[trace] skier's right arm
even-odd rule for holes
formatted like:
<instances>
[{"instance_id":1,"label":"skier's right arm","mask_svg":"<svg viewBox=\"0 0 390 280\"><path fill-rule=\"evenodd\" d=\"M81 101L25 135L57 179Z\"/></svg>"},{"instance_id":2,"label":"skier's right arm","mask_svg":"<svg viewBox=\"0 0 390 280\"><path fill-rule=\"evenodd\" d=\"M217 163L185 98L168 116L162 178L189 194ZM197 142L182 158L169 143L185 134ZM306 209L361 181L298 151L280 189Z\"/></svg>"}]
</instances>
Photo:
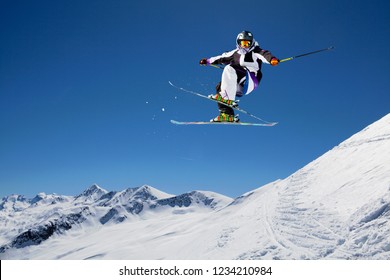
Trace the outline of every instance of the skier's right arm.
<instances>
[{"instance_id":1,"label":"skier's right arm","mask_svg":"<svg viewBox=\"0 0 390 280\"><path fill-rule=\"evenodd\" d=\"M217 56L209 58L204 58L200 60L200 64L202 65L217 64L229 64L233 59L233 54L237 51L235 50L231 50L233 51L223 53L222 55Z\"/></svg>"}]
</instances>

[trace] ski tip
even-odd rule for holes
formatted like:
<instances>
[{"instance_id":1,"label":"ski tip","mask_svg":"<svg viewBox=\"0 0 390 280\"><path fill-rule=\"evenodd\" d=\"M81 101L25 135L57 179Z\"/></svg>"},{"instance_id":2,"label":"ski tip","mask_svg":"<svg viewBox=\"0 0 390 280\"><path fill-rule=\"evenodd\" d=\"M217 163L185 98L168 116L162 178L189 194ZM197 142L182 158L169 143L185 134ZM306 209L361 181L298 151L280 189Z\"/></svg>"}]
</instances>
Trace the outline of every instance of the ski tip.
<instances>
[{"instance_id":1,"label":"ski tip","mask_svg":"<svg viewBox=\"0 0 390 280\"><path fill-rule=\"evenodd\" d=\"M278 124L277 122L272 122L274 123L267 123L263 124L263 126L270 127L272 127Z\"/></svg>"},{"instance_id":2,"label":"ski tip","mask_svg":"<svg viewBox=\"0 0 390 280\"><path fill-rule=\"evenodd\" d=\"M174 124L178 124L178 122L174 120L170 120L171 123Z\"/></svg>"}]
</instances>

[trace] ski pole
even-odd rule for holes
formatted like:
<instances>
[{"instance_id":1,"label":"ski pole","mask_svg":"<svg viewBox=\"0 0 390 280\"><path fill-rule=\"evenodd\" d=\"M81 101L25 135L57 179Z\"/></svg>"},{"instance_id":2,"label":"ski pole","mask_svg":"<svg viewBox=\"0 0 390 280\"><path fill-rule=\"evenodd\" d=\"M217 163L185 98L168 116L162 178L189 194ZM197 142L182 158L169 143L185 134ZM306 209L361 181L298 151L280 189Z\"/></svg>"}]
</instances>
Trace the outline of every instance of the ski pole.
<instances>
[{"instance_id":1,"label":"ski pole","mask_svg":"<svg viewBox=\"0 0 390 280\"><path fill-rule=\"evenodd\" d=\"M278 62L281 62L279 63L289 61L294 59L297 58L313 54L320 52L327 51L334 49L333 45L332 47L331 45L330 47L323 49L318 50L306 53L294 56L282 59Z\"/></svg>"},{"instance_id":2,"label":"ski pole","mask_svg":"<svg viewBox=\"0 0 390 280\"><path fill-rule=\"evenodd\" d=\"M286 58L280 60L279 63L289 61L294 59L297 58L313 54L325 51L328 51L334 49L333 45L332 47L331 45L330 47L314 51L298 55ZM224 69L224 67L220 65L210 64L208 65L219 69Z\"/></svg>"},{"instance_id":3,"label":"ski pole","mask_svg":"<svg viewBox=\"0 0 390 280\"><path fill-rule=\"evenodd\" d=\"M224 69L224 67L219 65L211 64L208 65L219 69Z\"/></svg>"}]
</instances>

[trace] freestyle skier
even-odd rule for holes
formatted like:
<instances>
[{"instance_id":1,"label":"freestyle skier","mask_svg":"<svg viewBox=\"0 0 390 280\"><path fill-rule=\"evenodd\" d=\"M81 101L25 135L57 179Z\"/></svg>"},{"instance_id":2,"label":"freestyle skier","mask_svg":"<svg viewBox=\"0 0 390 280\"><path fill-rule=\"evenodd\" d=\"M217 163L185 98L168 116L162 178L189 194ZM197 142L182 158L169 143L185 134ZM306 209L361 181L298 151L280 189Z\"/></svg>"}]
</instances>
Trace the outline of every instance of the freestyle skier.
<instances>
[{"instance_id":1,"label":"freestyle skier","mask_svg":"<svg viewBox=\"0 0 390 280\"><path fill-rule=\"evenodd\" d=\"M254 38L252 33L248 31L243 31L237 35L236 42L236 49L222 54L218 56L200 59L200 65L205 65L222 64L226 65L223 70L221 82L220 81L216 87L217 94L208 96L210 98L226 104L217 103L220 113L216 118L209 120L212 122L239 122L238 117L234 115L234 111L232 107L236 105L235 101L236 97L240 97L249 93L257 87L262 77L261 67L263 62L274 66L278 65L279 59L274 56L269 51L262 49Z\"/></svg>"},{"instance_id":2,"label":"freestyle skier","mask_svg":"<svg viewBox=\"0 0 390 280\"><path fill-rule=\"evenodd\" d=\"M235 97L241 97L250 93L259 86L262 76L261 68L263 63L270 64L274 66L287 61L325 51L334 50L333 46L308 52L285 58L280 60L269 51L261 48L257 41L254 38L251 32L247 31L242 31L237 35L236 42L236 48L233 50L214 57L200 59L200 65L208 65L223 69L222 77L216 88L216 93L208 96L198 92L190 90L177 86L170 81L169 84L175 88L183 91L218 103L220 114L209 121L181 121L171 120L171 123L178 125L229 125L252 126L274 126L278 122L269 122L249 112L238 106L238 101ZM234 109L252 118L257 120L257 122L240 122L237 115L234 114ZM224 67L218 65L220 64L224 65Z\"/></svg>"}]
</instances>

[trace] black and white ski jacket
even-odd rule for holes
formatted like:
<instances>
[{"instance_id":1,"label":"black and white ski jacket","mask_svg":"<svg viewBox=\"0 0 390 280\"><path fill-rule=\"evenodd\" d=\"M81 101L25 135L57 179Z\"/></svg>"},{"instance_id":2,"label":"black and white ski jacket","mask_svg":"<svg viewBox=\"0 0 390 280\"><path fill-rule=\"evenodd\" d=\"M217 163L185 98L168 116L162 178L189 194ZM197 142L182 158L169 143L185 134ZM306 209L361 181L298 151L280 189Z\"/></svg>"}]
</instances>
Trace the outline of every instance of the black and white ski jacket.
<instances>
[{"instance_id":1,"label":"black and white ski jacket","mask_svg":"<svg viewBox=\"0 0 390 280\"><path fill-rule=\"evenodd\" d=\"M241 67L250 72L254 73L259 81L262 75L261 72L262 63L270 64L271 59L275 57L267 50L262 49L255 40L253 46L247 51L238 47L232 51L226 52L221 55L209 58L207 61L210 64L219 64L230 65L234 67Z\"/></svg>"}]
</instances>

